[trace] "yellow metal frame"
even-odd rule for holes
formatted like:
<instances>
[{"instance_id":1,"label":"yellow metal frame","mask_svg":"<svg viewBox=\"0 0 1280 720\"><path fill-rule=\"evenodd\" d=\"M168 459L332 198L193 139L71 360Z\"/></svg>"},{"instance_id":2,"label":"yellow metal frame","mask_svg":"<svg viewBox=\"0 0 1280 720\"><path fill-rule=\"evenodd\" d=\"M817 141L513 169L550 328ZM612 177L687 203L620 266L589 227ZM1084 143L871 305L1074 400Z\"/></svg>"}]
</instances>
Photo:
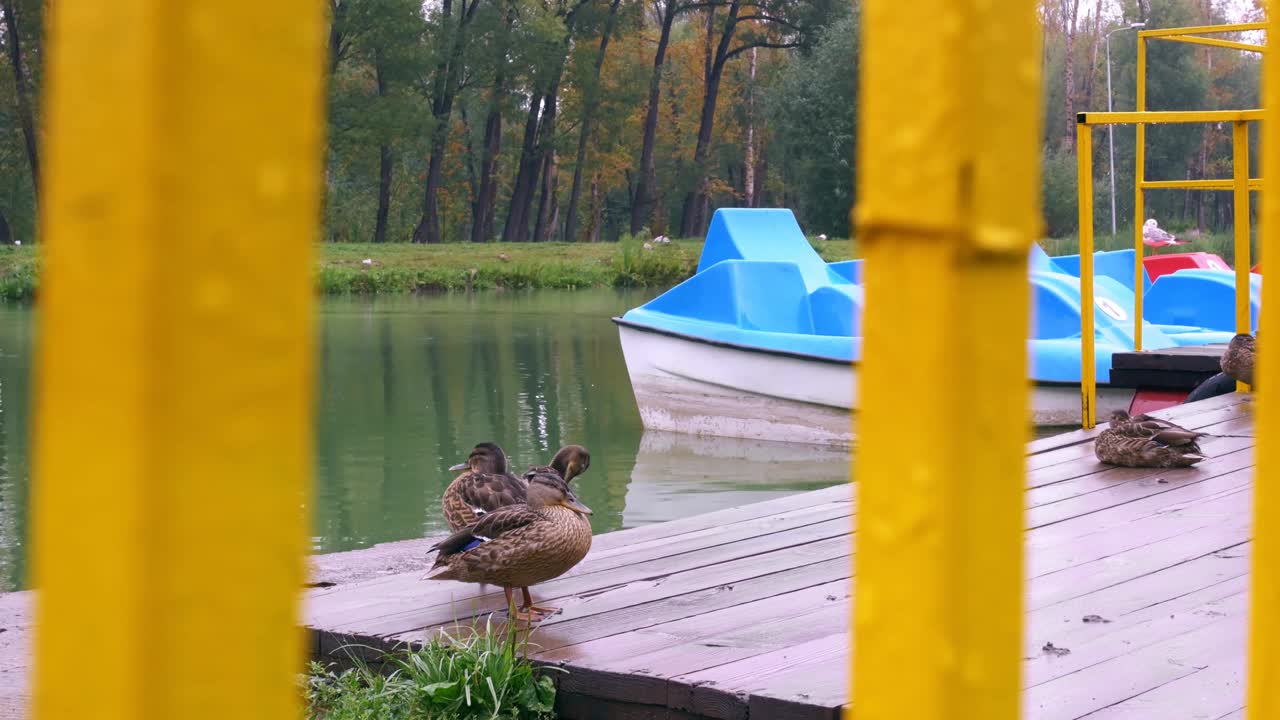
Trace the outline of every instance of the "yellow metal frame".
<instances>
[{"instance_id":1,"label":"yellow metal frame","mask_svg":"<svg viewBox=\"0 0 1280 720\"><path fill-rule=\"evenodd\" d=\"M1146 190L1163 189L1233 191L1237 221L1234 228L1236 287L1236 332L1250 332L1249 273L1251 269L1249 192L1261 190L1264 184L1261 177L1249 178L1248 155L1248 122L1263 120L1264 110L1170 111L1146 111L1146 76L1147 40L1167 40L1266 53L1266 46L1200 37L1201 34L1266 30L1269 23L1239 23L1223 25L1143 30L1138 32L1137 63L1136 112L1084 112L1077 115L1082 313L1082 427L1089 428L1096 426L1096 365L1092 302L1088 312L1084 312L1083 298L1092 296L1093 211L1092 206L1092 159L1090 126L1132 124L1136 126L1134 224L1134 350L1143 349L1144 286L1145 282L1143 227ZM1147 125L1170 123L1214 123L1229 122L1233 125L1233 177L1228 179L1174 180L1147 180L1145 176L1145 141Z\"/></svg>"},{"instance_id":2,"label":"yellow metal frame","mask_svg":"<svg viewBox=\"0 0 1280 720\"><path fill-rule=\"evenodd\" d=\"M1086 306L1085 298L1093 298L1093 267L1094 235L1093 230L1092 127L1114 124L1155 124L1231 122L1233 126L1233 177L1229 179L1166 181L1139 180L1136 184L1139 211L1143 189L1199 189L1232 190L1236 206L1236 217L1245 219L1235 224L1236 320L1237 332L1249 332L1251 327L1250 291L1249 191L1263 189L1262 178L1248 178L1248 122L1263 119L1263 110L1231 111L1091 112L1077 114L1077 134L1079 238L1082 327L1081 389L1082 397L1082 428L1093 428L1096 424L1096 361L1093 301ZM1142 226L1136 219L1142 216L1135 210L1135 284L1134 327L1135 349L1141 349L1143 287L1145 278L1143 260Z\"/></svg>"},{"instance_id":3,"label":"yellow metal frame","mask_svg":"<svg viewBox=\"0 0 1280 720\"><path fill-rule=\"evenodd\" d=\"M1257 419L1255 456L1253 545L1250 582L1250 630L1247 693L1247 718L1262 720L1280 719L1280 617L1280 456L1280 354L1263 345L1257 357L1258 390L1256 400ZM1280 258L1280 203L1262 202L1259 238L1262 254L1268 258ZM1262 125L1261 161L1264 174L1280 171L1280 123L1270 119ZM1268 56L1264 64L1262 87L1263 104L1273 116L1280 104L1280 70ZM1274 311L1266 318L1259 317L1260 329L1266 329L1269 339L1280 335L1280 314Z\"/></svg>"},{"instance_id":4,"label":"yellow metal frame","mask_svg":"<svg viewBox=\"0 0 1280 720\"><path fill-rule=\"evenodd\" d=\"M1268 22L1255 22L1217 25L1141 30L1137 33L1136 112L1123 114L1136 116L1131 120L1116 119L1112 121L1136 124L1134 232L1135 261L1135 326L1134 330L1135 350L1142 350L1142 336L1144 279L1142 221L1145 215L1145 189L1168 189L1233 190L1236 201L1240 201L1236 176L1229 181L1212 179L1193 181L1158 181L1154 184L1145 179L1145 146L1146 124L1166 122L1248 122L1262 119L1263 110L1239 111L1198 111L1183 120L1165 120L1160 117L1175 113L1157 112L1153 113L1146 111L1146 69L1147 41L1152 39L1230 48L1248 52L1266 53L1266 46L1203 37L1199 35L1265 30L1269 28ZM1236 247L1237 274L1241 256L1245 259L1245 279L1250 266L1248 239L1249 218L1246 213L1244 256L1240 255L1241 246L1237 230ZM1246 332L1248 327L1247 317L1242 330L1239 318L1240 291L1237 287L1237 332ZM1261 179L1249 179L1247 169L1244 175L1249 189L1261 189ZM1244 160L1247 165L1247 132L1246 128ZM1237 117L1218 117L1236 112L1244 113ZM1242 202L1247 209L1248 199L1246 191ZM1103 115L1112 113L1089 113L1089 115ZM1233 145L1238 140L1233 132Z\"/></svg>"},{"instance_id":5,"label":"yellow metal frame","mask_svg":"<svg viewBox=\"0 0 1280 720\"><path fill-rule=\"evenodd\" d=\"M322 150L324 6L312 0L200 0L182 3L120 0L60 3L50 15L46 128L47 188L41 197L42 259L33 496L33 583L37 590L33 705L36 719L208 720L300 717L298 674L303 666L303 634L298 625L308 527L305 512L312 471L313 308L312 255L317 232Z\"/></svg>"},{"instance_id":6,"label":"yellow metal frame","mask_svg":"<svg viewBox=\"0 0 1280 720\"><path fill-rule=\"evenodd\" d=\"M1040 33L1034 4L1015 0L871 0L864 5L858 161L862 182L855 222L865 256L864 357L860 371L858 498L853 714L863 720L1013 720L1018 714L1021 643L1022 515L1029 386L1026 379L1026 332L1030 319L1027 255L1040 226ZM902 83L901 68L912 67L912 82ZM986 321L994 313L1007 320L992 328Z\"/></svg>"}]
</instances>

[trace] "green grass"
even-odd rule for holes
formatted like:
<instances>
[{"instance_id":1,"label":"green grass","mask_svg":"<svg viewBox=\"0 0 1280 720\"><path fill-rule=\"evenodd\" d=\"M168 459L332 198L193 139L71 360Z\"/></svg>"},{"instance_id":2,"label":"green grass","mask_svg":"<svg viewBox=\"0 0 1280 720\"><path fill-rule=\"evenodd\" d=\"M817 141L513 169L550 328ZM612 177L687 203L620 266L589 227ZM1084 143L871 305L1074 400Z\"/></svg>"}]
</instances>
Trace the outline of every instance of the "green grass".
<instances>
[{"instance_id":1,"label":"green grass","mask_svg":"<svg viewBox=\"0 0 1280 720\"><path fill-rule=\"evenodd\" d=\"M464 290L540 288L568 289L598 287L671 286L693 275L702 249L702 240L680 240L645 248L642 241L629 239L616 243L491 243L487 244L451 243L436 245L388 244L324 244L319 247L316 280L317 290L324 294L385 294ZM19 300L33 298L38 288L37 249L32 247L0 246L0 299ZM1145 250L1146 254L1204 251L1219 255L1230 264L1234 264L1234 245L1230 231L1194 237L1190 245ZM845 260L857 256L856 243L841 239L821 241L809 240L826 262ZM1104 231L1095 236L1096 250L1111 250L1132 247L1132 231L1123 229L1114 237ZM1051 255L1076 254L1079 245L1076 236L1045 239L1040 244ZM1255 238L1252 250L1253 265L1259 257Z\"/></svg>"},{"instance_id":2,"label":"green grass","mask_svg":"<svg viewBox=\"0 0 1280 720\"><path fill-rule=\"evenodd\" d=\"M565 289L596 287L671 286L693 275L702 249L702 240L678 241L646 247L637 239L614 243L495 243L487 244L453 243L437 245L385 244L324 244L319 247L316 277L317 290L324 294L373 294L488 289L552 288ZM37 250L32 247L0 246L0 299L31 299L38 289ZM810 241L828 262L852 258L852 244L846 240Z\"/></svg>"},{"instance_id":3,"label":"green grass","mask_svg":"<svg viewBox=\"0 0 1280 720\"><path fill-rule=\"evenodd\" d=\"M473 627L461 638L444 636L415 651L389 654L383 659L381 672L358 660L353 667L340 671L313 662L306 680L307 720L455 720L488 719L531 720L554 717L555 688L550 677L540 673L526 657L526 641L520 639L513 624L503 634L495 634L489 621L482 627Z\"/></svg>"}]
</instances>

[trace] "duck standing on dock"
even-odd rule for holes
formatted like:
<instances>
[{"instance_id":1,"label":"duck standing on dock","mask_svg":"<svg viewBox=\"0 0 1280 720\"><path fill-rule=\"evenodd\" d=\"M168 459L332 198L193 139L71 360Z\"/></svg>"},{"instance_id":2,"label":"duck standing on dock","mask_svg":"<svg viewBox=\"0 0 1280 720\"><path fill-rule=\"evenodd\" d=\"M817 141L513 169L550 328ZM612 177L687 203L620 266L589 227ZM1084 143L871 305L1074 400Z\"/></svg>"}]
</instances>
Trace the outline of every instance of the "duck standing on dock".
<instances>
[{"instance_id":1,"label":"duck standing on dock","mask_svg":"<svg viewBox=\"0 0 1280 720\"><path fill-rule=\"evenodd\" d=\"M442 501L443 514L451 531L457 531L471 524L485 514L506 506L525 503L527 480L511 473L508 468L508 459L501 447L490 441L475 446L468 457L468 461L451 467L449 471L464 471L446 488ZM582 445L570 444L559 449L548 466L530 466L529 473L536 470L554 472L567 483L590 468L590 454Z\"/></svg>"},{"instance_id":2,"label":"duck standing on dock","mask_svg":"<svg viewBox=\"0 0 1280 720\"><path fill-rule=\"evenodd\" d=\"M1100 462L1126 467L1157 468L1188 467L1205 459L1197 441L1206 434L1189 430L1173 423L1146 415L1131 417L1124 410L1117 410L1112 415L1109 427L1099 434L1095 442L1095 455Z\"/></svg>"},{"instance_id":3,"label":"duck standing on dock","mask_svg":"<svg viewBox=\"0 0 1280 720\"><path fill-rule=\"evenodd\" d=\"M535 606L529 591L530 586L556 578L575 566L585 557L591 546L592 530L587 517L592 511L576 499L566 482L556 472L534 471L527 474L527 497L525 502L486 513L475 523L453 534L433 547L439 554L424 579L445 580L502 585L509 607L513 607L513 588L521 588L524 603L515 610L514 619L532 622L559 612L559 608Z\"/></svg>"},{"instance_id":4,"label":"duck standing on dock","mask_svg":"<svg viewBox=\"0 0 1280 720\"><path fill-rule=\"evenodd\" d=\"M442 499L442 508L445 519L451 531L457 531L473 523L485 514L504 506L524 503L526 495L526 481L509 472L505 452L496 443L484 442L475 446L469 455L467 462L450 467L450 471L464 470L462 474L455 478L446 489Z\"/></svg>"},{"instance_id":5,"label":"duck standing on dock","mask_svg":"<svg viewBox=\"0 0 1280 720\"><path fill-rule=\"evenodd\" d=\"M1254 368L1256 348L1256 336L1245 333L1234 335L1220 361L1220 366L1224 374L1239 382L1252 386L1254 382Z\"/></svg>"}]
</instances>

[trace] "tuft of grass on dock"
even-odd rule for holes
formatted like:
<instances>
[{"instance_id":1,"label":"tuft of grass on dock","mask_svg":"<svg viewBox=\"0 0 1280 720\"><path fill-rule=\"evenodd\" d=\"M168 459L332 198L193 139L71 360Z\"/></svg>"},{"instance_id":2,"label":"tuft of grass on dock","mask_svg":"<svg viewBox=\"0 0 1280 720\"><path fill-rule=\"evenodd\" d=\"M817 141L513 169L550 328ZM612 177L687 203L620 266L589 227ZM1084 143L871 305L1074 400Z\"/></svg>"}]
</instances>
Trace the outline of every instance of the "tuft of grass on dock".
<instances>
[{"instance_id":1,"label":"tuft of grass on dock","mask_svg":"<svg viewBox=\"0 0 1280 720\"><path fill-rule=\"evenodd\" d=\"M490 620L482 627L474 626L462 637L435 638L419 650L386 654L378 669L357 660L352 667L339 671L313 661L306 682L307 720L404 720L427 718L434 720L467 720L485 718L536 720L554 717L555 687L550 677L542 673L526 658L527 639L521 639L513 624L503 633L495 634Z\"/></svg>"}]
</instances>

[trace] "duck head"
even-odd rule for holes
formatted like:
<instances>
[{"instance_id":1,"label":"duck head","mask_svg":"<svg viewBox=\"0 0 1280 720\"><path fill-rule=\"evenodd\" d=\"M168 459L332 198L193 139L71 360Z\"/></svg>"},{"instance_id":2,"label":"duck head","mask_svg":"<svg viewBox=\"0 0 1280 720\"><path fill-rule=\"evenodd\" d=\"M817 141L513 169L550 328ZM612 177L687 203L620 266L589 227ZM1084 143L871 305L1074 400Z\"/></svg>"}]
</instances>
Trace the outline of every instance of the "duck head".
<instances>
[{"instance_id":1,"label":"duck head","mask_svg":"<svg viewBox=\"0 0 1280 720\"><path fill-rule=\"evenodd\" d=\"M590 467L590 453L581 445L571 444L561 448L552 459L550 467L556 470L566 483L585 472Z\"/></svg>"},{"instance_id":2,"label":"duck head","mask_svg":"<svg viewBox=\"0 0 1280 720\"><path fill-rule=\"evenodd\" d=\"M592 515L592 510L580 502L564 480L553 471L548 472L546 468L532 468L525 476L528 485L526 502L530 508L537 509L559 505L570 509L582 515Z\"/></svg>"},{"instance_id":3,"label":"duck head","mask_svg":"<svg viewBox=\"0 0 1280 720\"><path fill-rule=\"evenodd\" d=\"M448 469L452 472L458 472L469 470L476 473L491 474L502 474L507 472L507 459L503 450L496 444L489 442L476 444L470 453L466 462L457 464Z\"/></svg>"}]
</instances>

